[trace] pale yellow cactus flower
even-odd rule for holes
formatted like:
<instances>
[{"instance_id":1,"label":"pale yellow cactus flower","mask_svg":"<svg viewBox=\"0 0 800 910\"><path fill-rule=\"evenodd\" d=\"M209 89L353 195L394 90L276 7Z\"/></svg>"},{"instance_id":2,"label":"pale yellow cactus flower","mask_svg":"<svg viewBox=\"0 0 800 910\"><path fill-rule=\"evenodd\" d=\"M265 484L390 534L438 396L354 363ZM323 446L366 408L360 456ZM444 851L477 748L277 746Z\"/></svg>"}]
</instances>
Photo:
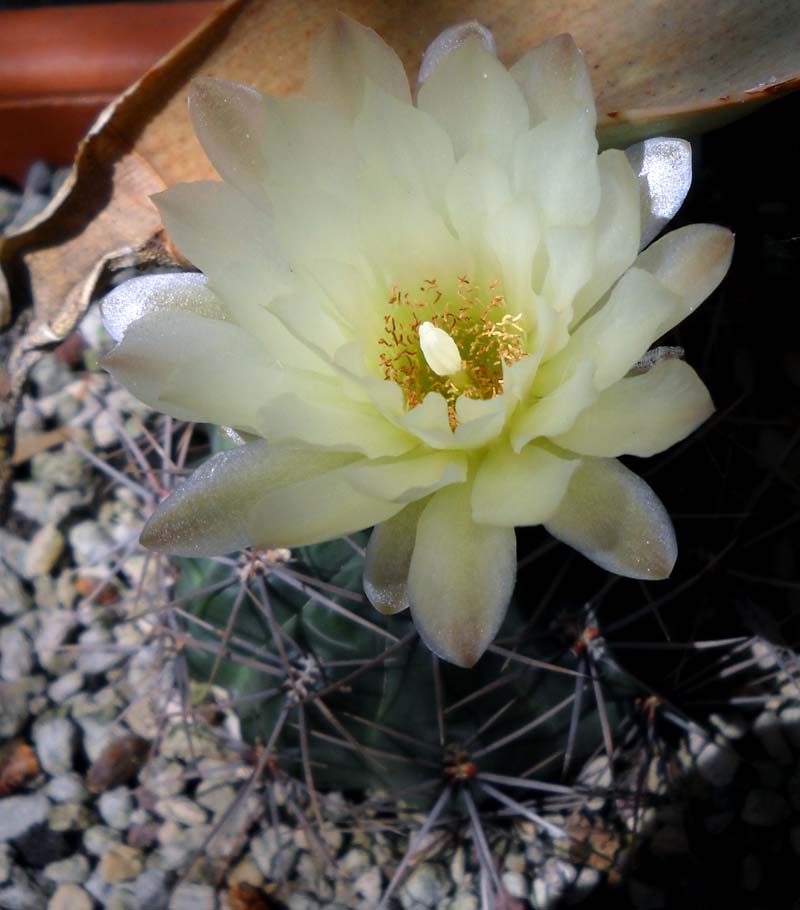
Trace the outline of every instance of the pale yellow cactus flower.
<instances>
[{"instance_id":1,"label":"pale yellow cactus flower","mask_svg":"<svg viewBox=\"0 0 800 910\"><path fill-rule=\"evenodd\" d=\"M715 289L729 266L733 236L723 227L693 224L650 242L681 204L691 180L689 145L667 138L598 154L593 95L584 60L568 35L546 41L508 69L496 58L490 33L473 22L446 31L426 52L414 97L399 58L373 31L338 16L312 50L305 97L268 97L243 86L205 79L196 82L189 102L195 130L223 181L179 185L155 197L166 228L181 251L201 272L143 277L117 288L104 303L105 326L117 342L105 364L138 398L168 415L232 427L243 445L210 458L158 508L143 532L144 545L173 554L214 555L245 547L297 547L373 527L363 581L370 601L384 614L409 608L421 636L436 655L465 667L476 662L498 631L514 588L516 568L515 525L539 525L611 572L649 580L667 577L676 558L675 536L667 512L649 486L616 458L657 454L692 432L712 411L711 397L694 370L679 358L648 352L656 340L692 312Z\"/></svg>"}]
</instances>

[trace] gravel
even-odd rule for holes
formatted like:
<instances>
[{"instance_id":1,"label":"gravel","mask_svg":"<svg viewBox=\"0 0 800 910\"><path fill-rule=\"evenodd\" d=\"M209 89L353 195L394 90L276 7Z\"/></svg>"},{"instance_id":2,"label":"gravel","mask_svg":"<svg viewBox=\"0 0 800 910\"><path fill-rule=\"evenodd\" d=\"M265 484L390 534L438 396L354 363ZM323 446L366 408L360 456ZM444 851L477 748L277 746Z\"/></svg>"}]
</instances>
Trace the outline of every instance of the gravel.
<instances>
[{"instance_id":1,"label":"gravel","mask_svg":"<svg viewBox=\"0 0 800 910\"><path fill-rule=\"evenodd\" d=\"M29 832L32 828L45 822L51 807L49 802L45 796L37 794L10 796L0 800L0 843L11 841Z\"/></svg>"}]
</instances>

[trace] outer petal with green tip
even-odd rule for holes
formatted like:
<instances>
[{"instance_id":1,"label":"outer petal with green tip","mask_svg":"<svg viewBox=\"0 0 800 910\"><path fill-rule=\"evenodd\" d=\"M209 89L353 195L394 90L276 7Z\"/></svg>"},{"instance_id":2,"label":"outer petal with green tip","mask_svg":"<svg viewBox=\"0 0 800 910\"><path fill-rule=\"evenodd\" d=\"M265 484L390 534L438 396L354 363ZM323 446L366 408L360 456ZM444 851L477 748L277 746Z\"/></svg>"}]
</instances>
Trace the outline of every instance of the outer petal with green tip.
<instances>
[{"instance_id":1,"label":"outer petal with green tip","mask_svg":"<svg viewBox=\"0 0 800 910\"><path fill-rule=\"evenodd\" d=\"M414 621L425 643L437 656L463 667L470 667L478 660L497 633L505 615L514 587L516 571L516 540L513 528L500 528L476 523L472 520L469 484L446 487L433 496L420 516L409 570L408 589Z\"/></svg>"},{"instance_id":2,"label":"outer petal with green tip","mask_svg":"<svg viewBox=\"0 0 800 910\"><path fill-rule=\"evenodd\" d=\"M357 491L347 481L343 470L358 459L358 455L301 448L273 448L262 440L212 456L159 507L148 522L142 535L143 545L175 555L208 556L229 552L245 546L266 547L306 545L341 536L385 520L400 510L403 506Z\"/></svg>"},{"instance_id":3,"label":"outer petal with green tip","mask_svg":"<svg viewBox=\"0 0 800 910\"><path fill-rule=\"evenodd\" d=\"M405 507L401 512L374 528L367 548L363 574L365 592L372 605L383 614L388 615L407 609L410 605L408 590L409 567L414 549L418 519L426 504L426 500L420 500Z\"/></svg>"},{"instance_id":4,"label":"outer petal with green tip","mask_svg":"<svg viewBox=\"0 0 800 910\"><path fill-rule=\"evenodd\" d=\"M545 524L545 528L554 536L577 550L604 569L627 577L654 580L669 577L677 557L677 545L672 524L664 506L646 482L614 459L586 458L576 472L558 510Z\"/></svg>"}]
</instances>

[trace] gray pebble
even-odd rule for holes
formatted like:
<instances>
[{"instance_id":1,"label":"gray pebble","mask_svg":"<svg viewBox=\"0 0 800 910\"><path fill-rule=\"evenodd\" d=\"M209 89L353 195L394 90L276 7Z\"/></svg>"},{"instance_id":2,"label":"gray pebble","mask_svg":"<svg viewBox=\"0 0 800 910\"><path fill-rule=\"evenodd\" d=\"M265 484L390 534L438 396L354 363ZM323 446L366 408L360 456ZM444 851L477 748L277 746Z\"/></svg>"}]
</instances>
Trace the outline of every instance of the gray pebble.
<instances>
[{"instance_id":1,"label":"gray pebble","mask_svg":"<svg viewBox=\"0 0 800 910\"><path fill-rule=\"evenodd\" d=\"M399 895L402 904L407 907L413 902L420 904L424 907L434 907L447 897L452 889L452 885L444 868L438 864L427 862L422 862L410 873Z\"/></svg>"},{"instance_id":2,"label":"gray pebble","mask_svg":"<svg viewBox=\"0 0 800 910\"><path fill-rule=\"evenodd\" d=\"M382 879L381 871L377 866L373 866L361 874L354 882L353 887L357 895L370 907L377 906L381 898L383 880Z\"/></svg>"},{"instance_id":3,"label":"gray pebble","mask_svg":"<svg viewBox=\"0 0 800 910\"><path fill-rule=\"evenodd\" d=\"M97 563L107 556L113 544L112 539L100 523L93 520L86 520L77 524L69 531L68 538L74 558L79 565L92 565Z\"/></svg>"},{"instance_id":4,"label":"gray pebble","mask_svg":"<svg viewBox=\"0 0 800 910\"><path fill-rule=\"evenodd\" d=\"M80 636L78 642L80 648L78 660L78 667L83 674L92 675L103 673L119 661L123 655L119 652L107 630L99 627L95 627L86 630Z\"/></svg>"},{"instance_id":5,"label":"gray pebble","mask_svg":"<svg viewBox=\"0 0 800 910\"><path fill-rule=\"evenodd\" d=\"M86 502L86 494L79 489L67 490L54 493L48 485L35 481L19 481L14 484L14 506L15 510L41 525L52 523L58 524L76 508Z\"/></svg>"},{"instance_id":6,"label":"gray pebble","mask_svg":"<svg viewBox=\"0 0 800 910\"><path fill-rule=\"evenodd\" d=\"M550 858L545 861L540 873L534 880L530 899L539 910L549 910L558 905L566 889L575 881L577 874L575 867L565 861Z\"/></svg>"},{"instance_id":7,"label":"gray pebble","mask_svg":"<svg viewBox=\"0 0 800 910\"><path fill-rule=\"evenodd\" d=\"M747 718L735 712L727 712L724 714L716 713L709 715L709 723L719 731L726 738L732 740L739 739L745 735L749 730L750 726Z\"/></svg>"},{"instance_id":8,"label":"gray pebble","mask_svg":"<svg viewBox=\"0 0 800 910\"><path fill-rule=\"evenodd\" d=\"M64 537L53 522L45 525L36 532L29 542L23 569L24 577L31 579L48 574L54 567L60 558L64 548Z\"/></svg>"},{"instance_id":9,"label":"gray pebble","mask_svg":"<svg viewBox=\"0 0 800 910\"><path fill-rule=\"evenodd\" d=\"M754 789L749 792L746 798L741 817L748 824L760 827L771 827L780 823L789 813L789 807L785 799L779 794L771 790L761 789Z\"/></svg>"},{"instance_id":10,"label":"gray pebble","mask_svg":"<svg viewBox=\"0 0 800 910\"><path fill-rule=\"evenodd\" d=\"M724 746L711 740L702 748L696 760L698 772L702 778L716 787L725 787L733 780L740 763L740 759L730 746Z\"/></svg>"},{"instance_id":11,"label":"gray pebble","mask_svg":"<svg viewBox=\"0 0 800 910\"><path fill-rule=\"evenodd\" d=\"M282 880L287 878L293 866L297 851L294 841L293 830L284 824L276 827L271 827L251 840L250 847L254 858L262 874L268 880Z\"/></svg>"},{"instance_id":12,"label":"gray pebble","mask_svg":"<svg viewBox=\"0 0 800 910\"><path fill-rule=\"evenodd\" d=\"M98 866L84 885L85 889L92 895L100 906L105 910L111 910L112 901L118 889L118 885L106 881L101 877Z\"/></svg>"},{"instance_id":13,"label":"gray pebble","mask_svg":"<svg viewBox=\"0 0 800 910\"><path fill-rule=\"evenodd\" d=\"M0 909L5 910L45 910L47 901L45 896L31 879L20 868L12 868L10 882L0 888Z\"/></svg>"},{"instance_id":14,"label":"gray pebble","mask_svg":"<svg viewBox=\"0 0 800 910\"><path fill-rule=\"evenodd\" d=\"M85 801L88 796L88 792L80 776L74 773L69 773L52 778L46 785L44 791L51 800L57 803L66 803L70 802L77 803Z\"/></svg>"},{"instance_id":15,"label":"gray pebble","mask_svg":"<svg viewBox=\"0 0 800 910\"><path fill-rule=\"evenodd\" d=\"M213 812L215 816L225 812L230 806L236 795L235 789L227 784L221 784L212 779L201 782L198 786L196 794L196 802L200 805Z\"/></svg>"},{"instance_id":16,"label":"gray pebble","mask_svg":"<svg viewBox=\"0 0 800 910\"><path fill-rule=\"evenodd\" d=\"M28 716L28 691L25 679L12 682L4 682L0 679L0 740L9 739L17 734L23 728Z\"/></svg>"},{"instance_id":17,"label":"gray pebble","mask_svg":"<svg viewBox=\"0 0 800 910\"><path fill-rule=\"evenodd\" d=\"M43 795L32 794L30 795L18 795L0 799L0 843L20 837L36 825L43 823L47 819L50 808L50 803Z\"/></svg>"},{"instance_id":18,"label":"gray pebble","mask_svg":"<svg viewBox=\"0 0 800 910\"><path fill-rule=\"evenodd\" d=\"M158 869L149 869L137 877L134 888L134 900L133 904L134 910L166 910L169 900L169 889L171 882L171 877L165 871Z\"/></svg>"},{"instance_id":19,"label":"gray pebble","mask_svg":"<svg viewBox=\"0 0 800 910\"><path fill-rule=\"evenodd\" d=\"M95 856L102 856L112 845L120 842L120 836L118 832L112 829L102 825L95 825L86 829L83 834L83 846L86 851Z\"/></svg>"},{"instance_id":20,"label":"gray pebble","mask_svg":"<svg viewBox=\"0 0 800 910\"><path fill-rule=\"evenodd\" d=\"M71 610L57 609L41 613L41 624L37 635L34 640L34 646L39 663L46 671L54 676L58 677L69 669L74 660L74 653L60 648L74 628L77 622L75 614Z\"/></svg>"},{"instance_id":21,"label":"gray pebble","mask_svg":"<svg viewBox=\"0 0 800 910\"><path fill-rule=\"evenodd\" d=\"M504 886L509 894L515 898L526 899L529 892L529 884L526 876L516 872L507 871L502 874L502 881Z\"/></svg>"},{"instance_id":22,"label":"gray pebble","mask_svg":"<svg viewBox=\"0 0 800 910\"><path fill-rule=\"evenodd\" d=\"M155 806L155 812L166 820L170 820L187 827L191 827L204 824L207 820L207 812L190 798L181 796L158 801Z\"/></svg>"},{"instance_id":23,"label":"gray pebble","mask_svg":"<svg viewBox=\"0 0 800 910\"><path fill-rule=\"evenodd\" d=\"M71 697L81 689L83 685L83 674L78 670L73 670L56 679L48 689L48 695L55 704L61 704Z\"/></svg>"},{"instance_id":24,"label":"gray pebble","mask_svg":"<svg viewBox=\"0 0 800 910\"><path fill-rule=\"evenodd\" d=\"M90 465L79 452L71 448L66 448L59 451L52 451L37 453L31 460L31 473L35 480L55 488L64 489L84 489L88 484L91 474Z\"/></svg>"},{"instance_id":25,"label":"gray pebble","mask_svg":"<svg viewBox=\"0 0 800 910\"><path fill-rule=\"evenodd\" d=\"M372 861L369 853L363 848L356 847L347 851L347 853L337 861L337 875L352 880L357 878L371 867Z\"/></svg>"},{"instance_id":26,"label":"gray pebble","mask_svg":"<svg viewBox=\"0 0 800 910\"><path fill-rule=\"evenodd\" d=\"M217 905L216 894L213 888L207 885L197 884L186 882L180 882L172 893L168 905L169 910L216 910Z\"/></svg>"},{"instance_id":27,"label":"gray pebble","mask_svg":"<svg viewBox=\"0 0 800 910\"><path fill-rule=\"evenodd\" d=\"M46 717L37 721L33 728L33 738L40 765L49 775L56 776L65 774L72 769L76 740L76 729L72 722L64 717Z\"/></svg>"},{"instance_id":28,"label":"gray pebble","mask_svg":"<svg viewBox=\"0 0 800 910\"><path fill-rule=\"evenodd\" d=\"M118 437L117 426L108 411L100 411L93 419L91 425L92 436L95 444L98 448L104 449L116 444ZM120 422L118 418L116 422Z\"/></svg>"},{"instance_id":29,"label":"gray pebble","mask_svg":"<svg viewBox=\"0 0 800 910\"><path fill-rule=\"evenodd\" d=\"M58 884L67 883L79 884L85 882L89 875L89 860L81 854L75 854L64 859L53 862L46 866L43 871L43 876Z\"/></svg>"},{"instance_id":30,"label":"gray pebble","mask_svg":"<svg viewBox=\"0 0 800 910\"><path fill-rule=\"evenodd\" d=\"M130 791L127 787L122 786L103 792L98 801L98 810L104 822L112 828L124 831L128 827L133 806Z\"/></svg>"},{"instance_id":31,"label":"gray pebble","mask_svg":"<svg viewBox=\"0 0 800 910\"><path fill-rule=\"evenodd\" d=\"M18 621L0 628L0 678L9 681L15 681L30 674L33 667L33 653L32 644L20 625Z\"/></svg>"},{"instance_id":32,"label":"gray pebble","mask_svg":"<svg viewBox=\"0 0 800 910\"><path fill-rule=\"evenodd\" d=\"M0 527L0 556L4 562L12 571L22 578L28 545L27 541L22 539Z\"/></svg>"},{"instance_id":33,"label":"gray pebble","mask_svg":"<svg viewBox=\"0 0 800 910\"><path fill-rule=\"evenodd\" d=\"M0 561L0 614L10 617L16 616L26 611L30 604L30 599L18 577L10 568Z\"/></svg>"}]
</instances>

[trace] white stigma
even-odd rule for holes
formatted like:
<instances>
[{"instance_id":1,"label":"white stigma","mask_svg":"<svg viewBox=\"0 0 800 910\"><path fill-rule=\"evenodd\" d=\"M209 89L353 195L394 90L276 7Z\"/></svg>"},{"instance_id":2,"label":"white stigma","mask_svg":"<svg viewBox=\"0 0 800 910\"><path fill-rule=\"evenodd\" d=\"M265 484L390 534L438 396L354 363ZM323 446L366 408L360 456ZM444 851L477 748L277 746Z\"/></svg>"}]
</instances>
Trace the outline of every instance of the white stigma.
<instances>
[{"instance_id":1,"label":"white stigma","mask_svg":"<svg viewBox=\"0 0 800 910\"><path fill-rule=\"evenodd\" d=\"M462 362L459 350L453 338L444 330L427 321L421 324L418 330L421 350L428 365L433 372L440 376L450 376L462 371Z\"/></svg>"}]
</instances>

